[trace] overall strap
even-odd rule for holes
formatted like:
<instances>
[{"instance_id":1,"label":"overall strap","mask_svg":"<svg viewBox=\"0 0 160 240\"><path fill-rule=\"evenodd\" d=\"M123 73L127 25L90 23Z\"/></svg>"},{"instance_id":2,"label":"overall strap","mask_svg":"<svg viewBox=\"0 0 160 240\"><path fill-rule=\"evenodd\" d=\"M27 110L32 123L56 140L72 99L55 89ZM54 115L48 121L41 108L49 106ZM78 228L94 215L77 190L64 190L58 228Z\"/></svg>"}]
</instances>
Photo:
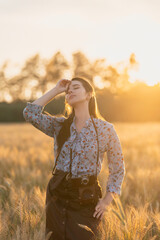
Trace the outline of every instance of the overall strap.
<instances>
[{"instance_id":1,"label":"overall strap","mask_svg":"<svg viewBox=\"0 0 160 240\"><path fill-rule=\"evenodd\" d=\"M98 132L92 117L91 115L91 119L94 126L96 132L97 146L97 156L96 169L96 178L97 176L97 169L99 158L99 145L98 136Z\"/></svg>"},{"instance_id":2,"label":"overall strap","mask_svg":"<svg viewBox=\"0 0 160 240\"><path fill-rule=\"evenodd\" d=\"M52 170L52 175L54 175L55 170L58 160L59 154L61 153L57 154L54 166Z\"/></svg>"}]
</instances>

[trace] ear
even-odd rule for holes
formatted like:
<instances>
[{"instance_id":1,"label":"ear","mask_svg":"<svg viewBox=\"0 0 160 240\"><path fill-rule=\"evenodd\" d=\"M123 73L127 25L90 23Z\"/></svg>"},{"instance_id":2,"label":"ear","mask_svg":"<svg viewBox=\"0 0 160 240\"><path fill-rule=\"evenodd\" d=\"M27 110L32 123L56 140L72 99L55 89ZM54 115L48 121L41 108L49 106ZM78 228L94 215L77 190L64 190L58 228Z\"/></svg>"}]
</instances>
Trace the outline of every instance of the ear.
<instances>
[{"instance_id":1,"label":"ear","mask_svg":"<svg viewBox=\"0 0 160 240\"><path fill-rule=\"evenodd\" d=\"M92 96L92 94L93 93L89 92L87 94L87 100L89 101Z\"/></svg>"}]
</instances>

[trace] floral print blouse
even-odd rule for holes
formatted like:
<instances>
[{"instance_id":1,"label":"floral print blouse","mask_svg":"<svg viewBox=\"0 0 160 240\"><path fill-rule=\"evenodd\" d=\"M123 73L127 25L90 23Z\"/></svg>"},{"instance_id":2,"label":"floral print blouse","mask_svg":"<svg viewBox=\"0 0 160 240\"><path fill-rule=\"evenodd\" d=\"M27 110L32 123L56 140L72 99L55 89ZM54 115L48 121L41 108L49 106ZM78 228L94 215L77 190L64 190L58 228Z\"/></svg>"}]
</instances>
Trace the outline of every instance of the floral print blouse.
<instances>
[{"instance_id":1,"label":"floral print blouse","mask_svg":"<svg viewBox=\"0 0 160 240\"><path fill-rule=\"evenodd\" d=\"M69 172L70 162L70 147L72 147L72 177L79 177L85 174L91 175L95 174L96 169L97 155L97 147L96 132L90 117L85 123L85 125L78 134L75 124L75 117L70 127L70 136L63 146L59 155L56 168L65 171ZM113 124L107 121L101 119L93 118L93 120L96 126L98 134L99 146L99 161L97 167L97 174L99 174L101 170L104 153L107 152L108 166L109 170L109 174L106 188L107 192L114 192L121 196L121 188L125 173L125 167L123 155L120 140L116 132L115 128ZM56 137L61 127L60 123L61 123L67 118L63 117L50 116L42 113L44 106L43 106L29 102L28 101L26 106L23 111L23 115L26 121L31 123L35 127L50 137L54 138L54 156L58 155L57 154L57 146Z\"/></svg>"}]
</instances>

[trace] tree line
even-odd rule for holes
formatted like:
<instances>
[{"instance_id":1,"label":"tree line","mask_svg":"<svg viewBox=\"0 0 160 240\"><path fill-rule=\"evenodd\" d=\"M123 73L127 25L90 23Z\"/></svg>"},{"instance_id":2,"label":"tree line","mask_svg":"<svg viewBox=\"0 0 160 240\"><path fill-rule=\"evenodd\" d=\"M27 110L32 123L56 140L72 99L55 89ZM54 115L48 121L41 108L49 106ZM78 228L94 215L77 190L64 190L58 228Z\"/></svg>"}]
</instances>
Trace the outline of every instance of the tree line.
<instances>
[{"instance_id":1,"label":"tree line","mask_svg":"<svg viewBox=\"0 0 160 240\"><path fill-rule=\"evenodd\" d=\"M1 91L0 98L0 122L24 121L22 114L23 109L28 101L32 102L54 86L57 82L57 81L65 76L71 76L64 78L81 77L85 77L91 82L95 89L99 108L101 113L107 121L160 121L159 111L160 95L160 84L151 87L144 83L137 80L136 82L132 83L130 81L129 71L139 66L134 53L131 54L128 60L119 62L114 65L108 64L105 58L101 59L97 59L92 61L87 58L84 53L79 51L72 54L72 61L70 62L66 59L60 51L59 51L54 54L52 58L47 60L41 58L39 54L37 54L26 60L23 66L17 75L7 78L5 73L7 66L7 62L3 64L0 70L0 87ZM64 108L64 96L60 96L49 103L44 109L48 111L52 114L58 114L63 112ZM8 97L11 101L6 101Z\"/></svg>"}]
</instances>

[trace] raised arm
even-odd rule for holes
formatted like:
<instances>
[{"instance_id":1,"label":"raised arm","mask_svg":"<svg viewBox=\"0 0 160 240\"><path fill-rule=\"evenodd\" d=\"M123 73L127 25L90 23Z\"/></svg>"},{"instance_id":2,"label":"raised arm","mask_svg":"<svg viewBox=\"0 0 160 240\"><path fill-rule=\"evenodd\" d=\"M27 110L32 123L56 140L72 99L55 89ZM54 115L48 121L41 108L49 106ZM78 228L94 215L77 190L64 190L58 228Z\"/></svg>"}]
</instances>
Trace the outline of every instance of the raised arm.
<instances>
[{"instance_id":1,"label":"raised arm","mask_svg":"<svg viewBox=\"0 0 160 240\"><path fill-rule=\"evenodd\" d=\"M23 111L23 115L26 121L29 122L35 127L46 134L47 135L51 137L54 137L54 132L59 129L60 126L61 128L61 123L66 119L63 117L58 117L45 114L42 113L43 110L45 105L51 101L55 96L65 91L68 85L69 82L70 84L70 80L67 80L63 79L59 81L56 86L41 97L33 102L27 102L27 106L25 107Z\"/></svg>"},{"instance_id":2,"label":"raised arm","mask_svg":"<svg viewBox=\"0 0 160 240\"><path fill-rule=\"evenodd\" d=\"M107 154L109 171L109 175L107 184L106 188L107 192L113 192L119 195L121 195L121 188L125 173L125 168L124 159L122 151L122 149L119 137L116 132L114 125L112 124L109 131L109 140L107 146Z\"/></svg>"},{"instance_id":3,"label":"raised arm","mask_svg":"<svg viewBox=\"0 0 160 240\"><path fill-rule=\"evenodd\" d=\"M42 113L42 112L44 108L43 106L33 103L29 102L27 102L27 106L25 107L23 111L23 115L27 123L28 122L32 124L32 125L47 135L51 137L55 137L54 136L55 131L59 129L61 127L60 123L64 121L66 119L64 117L60 117L52 116L45 114Z\"/></svg>"}]
</instances>

